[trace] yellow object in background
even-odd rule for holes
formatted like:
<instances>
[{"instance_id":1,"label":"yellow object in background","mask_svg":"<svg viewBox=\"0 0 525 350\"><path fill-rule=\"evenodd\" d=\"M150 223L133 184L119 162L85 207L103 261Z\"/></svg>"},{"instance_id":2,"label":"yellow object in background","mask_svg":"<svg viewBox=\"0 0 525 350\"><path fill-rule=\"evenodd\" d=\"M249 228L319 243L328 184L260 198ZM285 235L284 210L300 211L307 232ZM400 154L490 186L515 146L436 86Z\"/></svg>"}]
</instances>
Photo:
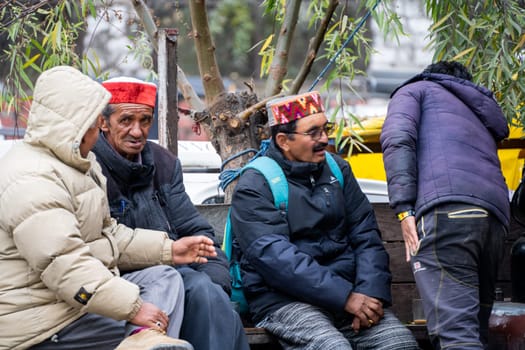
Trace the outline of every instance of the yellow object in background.
<instances>
[{"instance_id":1,"label":"yellow object in background","mask_svg":"<svg viewBox=\"0 0 525 350\"><path fill-rule=\"evenodd\" d=\"M498 154L501 164L502 171L510 191L514 191L520 183L525 157L525 148L507 148L505 149L499 149ZM525 138L525 134L522 128L514 127L510 127L510 131L509 140L521 140Z\"/></svg>"},{"instance_id":2,"label":"yellow object in background","mask_svg":"<svg viewBox=\"0 0 525 350\"><path fill-rule=\"evenodd\" d=\"M344 158L349 162L356 177L359 178L386 181L386 175L383 164L382 153L371 153L364 151L358 153L354 153L349 157ZM517 187L520 181L525 159L525 148L499 148L498 154L501 164L502 172L510 191L514 191ZM364 145L370 145L375 144L376 150L379 146L379 138L384 120L384 117L373 117L365 120L361 122L363 128L355 124L351 129L348 127L343 130L343 136L347 137L352 134L356 134L362 136ZM525 138L525 134L521 128L511 126L510 131L509 140L518 140Z\"/></svg>"}]
</instances>

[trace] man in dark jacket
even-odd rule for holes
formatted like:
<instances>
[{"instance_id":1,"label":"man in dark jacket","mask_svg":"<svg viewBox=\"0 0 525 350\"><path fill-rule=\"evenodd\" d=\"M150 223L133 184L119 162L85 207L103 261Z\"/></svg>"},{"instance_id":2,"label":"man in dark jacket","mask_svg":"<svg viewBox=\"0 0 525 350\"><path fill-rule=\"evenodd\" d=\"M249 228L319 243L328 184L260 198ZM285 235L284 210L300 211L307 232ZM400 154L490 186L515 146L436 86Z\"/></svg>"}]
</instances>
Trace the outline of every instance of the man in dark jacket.
<instances>
[{"instance_id":1,"label":"man in dark jacket","mask_svg":"<svg viewBox=\"0 0 525 350\"><path fill-rule=\"evenodd\" d=\"M344 178L343 188L324 160L330 126L325 115L322 102L317 91L270 101L267 106L273 141L266 155L278 162L286 176L289 189L287 210L276 209L270 188L263 175L256 170L246 170L240 178L233 195L231 217L232 229L242 252L240 259L244 290L254 322L279 338L281 345L286 349L351 349L356 347L370 349L416 349L417 345L411 334L387 308L391 304L389 260L382 243L372 207L358 185L347 162L335 156Z\"/></svg>"},{"instance_id":2,"label":"man in dark jacket","mask_svg":"<svg viewBox=\"0 0 525 350\"><path fill-rule=\"evenodd\" d=\"M405 241L407 261L411 263L417 286L423 300L428 330L435 349L482 349L487 342L488 322L494 299L494 291L499 262L502 256L503 242L509 222L509 207L508 190L501 172L496 143L508 136L509 130L501 110L490 91L471 82L471 75L464 66L456 62L439 62L430 66L394 91L382 132L381 138L391 206L397 214Z\"/></svg>"},{"instance_id":3,"label":"man in dark jacket","mask_svg":"<svg viewBox=\"0 0 525 350\"><path fill-rule=\"evenodd\" d=\"M213 229L194 207L184 189L180 161L170 152L154 143L146 141L153 119L153 110L155 105L156 85L131 78L116 78L103 82L103 86L112 94L112 99L102 113L104 118L99 139L93 150L107 179L107 191L112 217L132 228L138 227L165 231L173 241L186 236L203 235L209 237L216 242L217 258L208 258L208 264L191 264L177 268L183 279L185 291L185 302L184 315L180 337L190 342L196 350L249 349L243 326L239 316L233 309L229 300L231 285L226 257L215 239Z\"/></svg>"}]
</instances>

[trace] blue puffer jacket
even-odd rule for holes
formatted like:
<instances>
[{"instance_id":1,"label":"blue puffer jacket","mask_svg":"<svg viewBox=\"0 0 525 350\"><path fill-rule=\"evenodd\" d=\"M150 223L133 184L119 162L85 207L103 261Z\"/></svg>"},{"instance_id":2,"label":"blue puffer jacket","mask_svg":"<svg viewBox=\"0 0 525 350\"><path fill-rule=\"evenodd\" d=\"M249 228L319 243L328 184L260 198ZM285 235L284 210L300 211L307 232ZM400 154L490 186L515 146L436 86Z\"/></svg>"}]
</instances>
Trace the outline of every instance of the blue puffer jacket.
<instances>
[{"instance_id":1,"label":"blue puffer jacket","mask_svg":"<svg viewBox=\"0 0 525 350\"><path fill-rule=\"evenodd\" d=\"M508 190L503 177L497 152L497 142L508 136L509 131L505 117L490 91L469 81L442 74L433 74L425 73L412 78L393 93L380 139L382 146L391 206L397 212L412 209L416 209L416 218L429 209L442 203L455 202L467 203L480 206L491 212L505 225L509 224L509 207Z\"/></svg>"},{"instance_id":2,"label":"blue puffer jacket","mask_svg":"<svg viewBox=\"0 0 525 350\"><path fill-rule=\"evenodd\" d=\"M344 176L344 190L325 163L318 164L286 161L272 143L268 155L279 163L287 176L289 187L289 207L287 213L275 208L271 191L264 177L257 170L248 170L241 176L234 193L232 203L232 228L242 252L241 265L244 290L254 321L259 322L267 314L291 302L300 301L319 306L337 314L343 314L345 302L353 290L382 300L387 307L391 302L390 285L389 258L383 246L372 207L361 190L347 162L335 156Z\"/></svg>"}]
</instances>

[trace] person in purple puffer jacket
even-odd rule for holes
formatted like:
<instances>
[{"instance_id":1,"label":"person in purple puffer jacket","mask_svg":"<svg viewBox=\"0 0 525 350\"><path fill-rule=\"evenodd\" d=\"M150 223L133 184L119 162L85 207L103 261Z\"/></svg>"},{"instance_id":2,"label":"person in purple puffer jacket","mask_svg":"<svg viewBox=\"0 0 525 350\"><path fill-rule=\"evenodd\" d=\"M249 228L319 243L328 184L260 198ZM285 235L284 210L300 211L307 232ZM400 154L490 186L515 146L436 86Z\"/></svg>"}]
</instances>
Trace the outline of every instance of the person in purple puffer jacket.
<instances>
[{"instance_id":1,"label":"person in purple puffer jacket","mask_svg":"<svg viewBox=\"0 0 525 350\"><path fill-rule=\"evenodd\" d=\"M497 155L497 142L507 137L509 132L507 122L491 91L470 81L472 77L465 67L457 62L442 61L428 66L424 71L404 83L393 92L380 139L387 178L390 203L400 222L406 249L406 256L411 265L424 308L429 335L435 349L482 349L487 345L488 323L494 299L494 291L498 268L503 254L503 242L508 229L510 212L508 192Z\"/></svg>"}]
</instances>

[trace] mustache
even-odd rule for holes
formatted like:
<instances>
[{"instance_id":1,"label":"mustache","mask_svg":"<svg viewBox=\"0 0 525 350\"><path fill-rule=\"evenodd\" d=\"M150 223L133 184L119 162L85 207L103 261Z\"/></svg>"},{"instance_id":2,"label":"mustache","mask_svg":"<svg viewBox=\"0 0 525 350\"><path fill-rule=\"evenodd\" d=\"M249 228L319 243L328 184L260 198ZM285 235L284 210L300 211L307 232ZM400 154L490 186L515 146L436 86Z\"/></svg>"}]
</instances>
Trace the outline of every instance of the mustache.
<instances>
[{"instance_id":1,"label":"mustache","mask_svg":"<svg viewBox=\"0 0 525 350\"><path fill-rule=\"evenodd\" d=\"M328 143L322 142L315 144L313 148L313 151L316 152L325 150L325 149L328 145Z\"/></svg>"}]
</instances>

